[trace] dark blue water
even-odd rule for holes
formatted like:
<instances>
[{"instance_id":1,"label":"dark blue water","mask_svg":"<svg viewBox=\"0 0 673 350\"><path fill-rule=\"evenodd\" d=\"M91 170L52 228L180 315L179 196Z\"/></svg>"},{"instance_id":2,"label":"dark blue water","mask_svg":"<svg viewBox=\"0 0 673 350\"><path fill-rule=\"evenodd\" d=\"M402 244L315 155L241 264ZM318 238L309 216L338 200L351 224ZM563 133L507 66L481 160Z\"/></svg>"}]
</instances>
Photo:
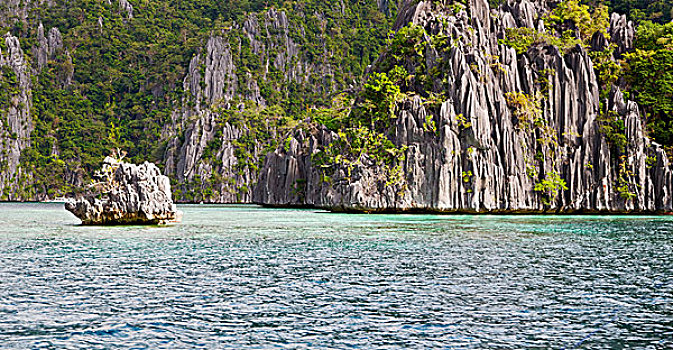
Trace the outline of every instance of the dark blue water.
<instances>
[{"instance_id":1,"label":"dark blue water","mask_svg":"<svg viewBox=\"0 0 673 350\"><path fill-rule=\"evenodd\" d=\"M0 349L56 349L319 348L323 349L366 348L479 348L502 349L537 348L620 348L673 349L673 218L666 217L341 215L305 210L276 210L245 206L185 206L185 223L171 227L76 227L77 220L56 204L0 204Z\"/></svg>"}]
</instances>

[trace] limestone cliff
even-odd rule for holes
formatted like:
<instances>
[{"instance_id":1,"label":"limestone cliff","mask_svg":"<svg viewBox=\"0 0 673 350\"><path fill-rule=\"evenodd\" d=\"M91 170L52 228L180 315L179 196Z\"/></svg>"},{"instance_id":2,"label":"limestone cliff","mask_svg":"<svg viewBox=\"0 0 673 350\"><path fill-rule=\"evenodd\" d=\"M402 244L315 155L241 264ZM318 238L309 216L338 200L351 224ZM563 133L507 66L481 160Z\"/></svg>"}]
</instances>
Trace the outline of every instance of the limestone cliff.
<instances>
[{"instance_id":1,"label":"limestone cliff","mask_svg":"<svg viewBox=\"0 0 673 350\"><path fill-rule=\"evenodd\" d=\"M0 100L0 166L0 200L42 200L79 192L108 147L122 147L134 161L151 160L161 165L175 182L176 199L186 201L227 202L250 202L261 164L266 156L284 136L289 125L298 123L308 109L325 105L331 93L352 88L375 58L397 8L395 2L384 0L373 2L338 2L337 6L319 1L273 3L208 1L203 4L184 4L154 0L142 4L129 0L118 0L59 2L52 0L8 0L0 2L0 46L3 70L0 82L13 99ZM6 32L12 38L10 47L5 45ZM26 130L14 130L17 124L26 124Z\"/></svg>"},{"instance_id":2,"label":"limestone cliff","mask_svg":"<svg viewBox=\"0 0 673 350\"><path fill-rule=\"evenodd\" d=\"M32 143L31 136L34 126L32 111L33 103L33 80L57 52L63 48L63 40L59 28L51 28L45 36L43 24L39 22L37 42L40 46L26 49L36 54L32 59L25 53L19 38L9 33L4 33L0 39L0 187L0 200L18 201L25 200L43 200L48 198L47 193L36 193L31 186L34 181L33 174L21 164L21 155ZM46 7L53 6L53 0L39 0L31 1L7 0L0 8L0 26L7 26L16 22L26 22L29 12L37 7ZM67 76L72 79L72 72L66 72Z\"/></svg>"},{"instance_id":3,"label":"limestone cliff","mask_svg":"<svg viewBox=\"0 0 673 350\"><path fill-rule=\"evenodd\" d=\"M247 106L256 112L270 106L261 90L264 83L267 93L280 94L285 101L295 98L289 86L301 86L308 90L325 95L338 88L334 78L336 68L330 64L330 57L334 56L323 43L310 43L321 48L320 57L306 58L307 45L302 46L292 38L299 36L301 40L306 40L305 30L301 23L292 23L284 11L270 9L260 14L251 14L241 23L213 34L202 49L191 61L183 85L186 96L172 115L172 122L164 128L163 137L168 140L163 157L166 173L174 177L177 183L176 199L186 200L225 203L252 201L252 190L257 181L260 164L268 151L273 150L279 131L267 120L257 121L234 116L240 114ZM254 64L263 66L261 75L252 75L241 59L248 51ZM259 129L260 125L272 137L258 138L252 129ZM388 2L380 1L380 6L388 12ZM243 144L242 138L255 139L253 143ZM322 14L316 13L316 17L324 19Z\"/></svg>"},{"instance_id":4,"label":"limestone cliff","mask_svg":"<svg viewBox=\"0 0 673 350\"><path fill-rule=\"evenodd\" d=\"M232 202L316 206L339 210L409 210L479 212L665 212L671 210L671 170L664 149L647 138L638 106L627 98L620 80L606 87L594 71L593 54L606 50L616 60L633 48L635 29L625 16L611 15L609 32L592 36L590 44L559 48L546 42L544 17L558 1L507 0L494 10L485 0L381 1L354 4L338 0L333 8L299 2L285 4L284 10L267 8L215 21L206 20L209 30L171 36L191 48L179 51L179 60L164 63L153 48L136 61L123 61L125 50L110 56L122 71L85 70L87 62L99 62L95 48L105 29L132 30L156 15L128 0L107 0L91 5L99 10L81 25L56 21L44 7L57 6L63 14L69 5L47 0L9 0L0 5L0 27L12 29L0 41L0 200L34 200L76 191L87 181L81 162L91 169L91 153L99 152L96 141L121 143L132 148L131 155L159 163L174 182L177 201ZM389 121L384 126L372 124L369 137L383 136L395 149L393 163L380 166L379 155L364 152L344 163L333 160L328 164L315 158L350 141L334 126L313 117L336 96L352 95L364 86L362 74L390 73L389 61L395 61L406 73ZM420 40L407 50L423 54L412 59L389 49L374 61L394 16L397 33L411 26L422 29ZM59 115L44 92L61 89L82 107L95 102L86 114ZM523 53L505 42L511 29L524 29L538 36ZM108 97L97 96L100 85L111 89ZM367 104L359 97L354 100L354 110ZM73 38L72 33L86 33L88 38ZM72 125L87 125L79 130L67 130ZM85 133L86 139L69 142Z\"/></svg>"},{"instance_id":5,"label":"limestone cliff","mask_svg":"<svg viewBox=\"0 0 673 350\"><path fill-rule=\"evenodd\" d=\"M21 48L18 38L6 33L0 40L0 82L2 86L0 93L0 140L0 200L15 200L23 198L23 186L30 181L30 176L20 166L20 159L21 153L30 143L30 136L33 128L31 114L32 99L31 92L31 76L30 67Z\"/></svg>"},{"instance_id":6,"label":"limestone cliff","mask_svg":"<svg viewBox=\"0 0 673 350\"><path fill-rule=\"evenodd\" d=\"M296 131L292 139L267 157L254 196L256 202L268 205L307 205L339 210L378 211L504 212L671 212L672 173L668 158L661 147L647 138L637 104L624 98L618 87L613 87L608 98L602 100L591 60L586 49L579 45L565 51L539 41L522 54L501 43L509 28L530 28L544 33L544 23L539 19L549 10L545 1L508 1L497 9L491 9L485 0L468 0L466 6L454 6L451 1L407 1L398 15L397 29L412 24L425 30L425 63L429 72L440 72L430 83L430 90L442 98L435 107L428 97L428 84L413 84L405 99L398 101L392 127L384 132L395 144L407 151L400 161L403 177L399 182L390 181L366 154L354 169L335 166L328 178L312 156L333 145L340 135L322 126ZM613 15L609 34L616 47L616 57L632 47L634 28L624 17ZM440 34L451 44L440 50L433 42ZM623 131L614 131L610 125L623 125Z\"/></svg>"}]
</instances>

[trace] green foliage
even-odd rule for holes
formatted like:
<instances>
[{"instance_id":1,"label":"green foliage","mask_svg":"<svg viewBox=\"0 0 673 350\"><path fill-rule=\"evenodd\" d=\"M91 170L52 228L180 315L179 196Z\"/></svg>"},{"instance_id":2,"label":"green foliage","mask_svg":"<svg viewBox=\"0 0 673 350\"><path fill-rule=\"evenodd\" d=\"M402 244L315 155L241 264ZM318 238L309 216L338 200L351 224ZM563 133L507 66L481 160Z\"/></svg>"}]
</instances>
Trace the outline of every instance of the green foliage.
<instances>
[{"instance_id":1,"label":"green foliage","mask_svg":"<svg viewBox=\"0 0 673 350\"><path fill-rule=\"evenodd\" d=\"M384 134L362 127L344 129L337 132L338 138L318 152L312 155L312 161L319 167L323 169L324 178L327 182L338 169L344 169L349 180L355 169L361 167L373 167L377 170L378 180L386 186L403 185L402 164L405 158L406 147L396 147Z\"/></svg>"},{"instance_id":2,"label":"green foliage","mask_svg":"<svg viewBox=\"0 0 673 350\"><path fill-rule=\"evenodd\" d=\"M377 169L378 181L388 186L398 185L403 186L402 164L405 158L406 150L404 146L399 147L392 143L386 134L396 116L397 103L405 96L400 90L399 86L385 73L378 73L374 72L364 85L358 97L358 101L353 109L346 110L344 100L335 100L335 107L332 112L322 110L313 119L336 131L338 136L331 144L327 145L317 153L312 155L312 161L319 167L323 169L323 180L329 182L336 170L345 169L347 178L351 177L355 169L362 167L373 167ZM390 72L397 81L402 75L402 70L396 65ZM434 126L434 121L426 121L428 129ZM331 114L335 116L331 118L324 117Z\"/></svg>"},{"instance_id":3,"label":"green foliage","mask_svg":"<svg viewBox=\"0 0 673 350\"><path fill-rule=\"evenodd\" d=\"M532 96L521 92L509 92L505 94L507 104L513 111L514 116L517 118L517 126L524 131L528 130L532 126L541 127L544 123L541 107L541 95L536 95Z\"/></svg>"},{"instance_id":4,"label":"green foliage","mask_svg":"<svg viewBox=\"0 0 673 350\"><path fill-rule=\"evenodd\" d=\"M637 196L632 189L633 185L628 180L633 174L629 169L626 155L621 155L618 167L618 172L617 181L615 185L615 190L619 195L623 199L627 201L631 200Z\"/></svg>"},{"instance_id":5,"label":"green foliage","mask_svg":"<svg viewBox=\"0 0 673 350\"><path fill-rule=\"evenodd\" d=\"M336 130L347 124L347 121L350 116L351 108L353 101L348 95L340 94L333 98L331 107L327 108L316 108L311 111L310 116L313 122L323 125L329 129Z\"/></svg>"},{"instance_id":6,"label":"green foliage","mask_svg":"<svg viewBox=\"0 0 673 350\"><path fill-rule=\"evenodd\" d=\"M597 32L601 32L608 40L609 18L608 8L600 0L593 9L577 0L566 0L559 3L544 19L545 23L551 31L547 32L540 32L531 28L511 28L507 29L505 38L499 41L503 44L514 48L518 54L525 53L531 46L540 45L553 45L566 52L579 45L589 48L591 38ZM613 59L614 43L601 51L589 51L601 90L601 97L606 98L612 86L623 73L621 65Z\"/></svg>"},{"instance_id":7,"label":"green foliage","mask_svg":"<svg viewBox=\"0 0 673 350\"><path fill-rule=\"evenodd\" d=\"M297 126L297 116L288 116L280 106L276 105L265 108L261 108L249 102L244 110L218 110L221 118L217 123L221 125L228 123L237 126L244 131L244 135L232 143L237 147L234 153L237 158L236 169L241 175L247 168L255 172L263 165L264 157L259 157L258 154L265 154L272 151L278 146L280 139L273 136L276 135L284 135Z\"/></svg>"},{"instance_id":8,"label":"green foliage","mask_svg":"<svg viewBox=\"0 0 673 350\"><path fill-rule=\"evenodd\" d=\"M459 114L455 117L458 124L461 129L467 129L471 127L473 125L472 124L469 118L465 117L463 114Z\"/></svg>"},{"instance_id":9,"label":"green foliage","mask_svg":"<svg viewBox=\"0 0 673 350\"><path fill-rule=\"evenodd\" d=\"M624 154L628 145L628 141L625 134L625 126L624 122L615 111L610 111L606 112L602 111L597 118L599 126L599 131L604 135L605 135L609 145L610 145L613 156L617 157Z\"/></svg>"},{"instance_id":10,"label":"green foliage","mask_svg":"<svg viewBox=\"0 0 673 350\"><path fill-rule=\"evenodd\" d=\"M395 114L397 102L404 96L401 92L399 87L395 82L390 79L386 73L378 73L374 72L365 84L360 95L362 101L358 106L356 114L358 118L354 120L357 124L366 125L374 129L387 129L390 125L390 120L395 118Z\"/></svg>"},{"instance_id":11,"label":"green foliage","mask_svg":"<svg viewBox=\"0 0 673 350\"><path fill-rule=\"evenodd\" d=\"M580 40L573 37L572 32L568 31L565 32L559 37L530 28L522 27L520 28L508 28L506 31L506 37L500 40L500 43L514 48L518 54L525 53L531 46L538 45L551 45L559 47L562 51L566 52L581 43Z\"/></svg>"},{"instance_id":12,"label":"green foliage","mask_svg":"<svg viewBox=\"0 0 673 350\"><path fill-rule=\"evenodd\" d=\"M669 0L610 0L610 9L615 12L628 15L629 19L640 22L641 21L647 20L660 23L669 23L673 18L673 3Z\"/></svg>"},{"instance_id":13,"label":"green foliage","mask_svg":"<svg viewBox=\"0 0 673 350\"><path fill-rule=\"evenodd\" d=\"M637 30L637 34L635 42L635 47L641 50L655 50L664 49L673 50L673 23L661 24L654 23L649 21L645 21L638 26Z\"/></svg>"},{"instance_id":14,"label":"green foliage","mask_svg":"<svg viewBox=\"0 0 673 350\"><path fill-rule=\"evenodd\" d=\"M581 4L579 0L566 0L558 3L557 7L549 13L545 20L546 23L551 24L560 33L566 33L567 31L576 32L583 43L587 44L595 32L602 32L606 37L608 36L609 20L608 8L601 3L591 11L589 6Z\"/></svg>"},{"instance_id":15,"label":"green foliage","mask_svg":"<svg viewBox=\"0 0 673 350\"><path fill-rule=\"evenodd\" d=\"M473 175L472 171L468 171L470 170L466 171L463 171L461 175L463 183L470 183L473 176Z\"/></svg>"},{"instance_id":16,"label":"green foliage","mask_svg":"<svg viewBox=\"0 0 673 350\"><path fill-rule=\"evenodd\" d=\"M426 68L425 55L428 35L423 27L410 25L390 34L380 60L361 89L351 109L345 108L346 103L339 102L331 113L321 110L314 120L337 132L339 138L312 156L313 162L323 169L323 179L328 182L332 180L335 171L345 168L346 176L350 177L355 169L373 167L377 170L379 183L388 186L394 185L403 190L404 186L402 167L407 147L394 145L387 136L396 117L398 103L408 97L407 92L423 91L425 104L435 107L443 103L443 96L434 93L428 88L432 80ZM424 131L436 133L438 129L433 116L429 113L423 124ZM431 41L443 42L440 37L433 37Z\"/></svg>"},{"instance_id":17,"label":"green foliage","mask_svg":"<svg viewBox=\"0 0 673 350\"><path fill-rule=\"evenodd\" d=\"M216 133L216 137L208 142L205 149L203 151L202 159L208 161L212 161L213 159L216 155L219 149L222 144L222 141L220 137L221 131L217 135Z\"/></svg>"},{"instance_id":18,"label":"green foliage","mask_svg":"<svg viewBox=\"0 0 673 350\"><path fill-rule=\"evenodd\" d=\"M557 172L553 171L548 173L544 179L540 182L535 185L534 190L543 194L543 202L545 205L549 205L555 201L559 191L564 190L568 190L565 180L561 178Z\"/></svg>"},{"instance_id":19,"label":"green foliage","mask_svg":"<svg viewBox=\"0 0 673 350\"><path fill-rule=\"evenodd\" d=\"M497 8L501 5L505 3L505 0L490 0L488 1L490 8Z\"/></svg>"},{"instance_id":20,"label":"green foliage","mask_svg":"<svg viewBox=\"0 0 673 350\"><path fill-rule=\"evenodd\" d=\"M608 40L609 36L608 30L610 25L608 7L599 1L592 11L590 6L581 4L578 0L567 0L559 3L557 7L549 13L545 19L558 33L563 33L562 38L577 38L568 40L571 45L580 44L589 49L591 39L595 33L600 32ZM612 43L602 51L596 51L590 50L589 53L597 76L602 98L607 98L612 86L618 79L622 73L621 66L613 58L613 53L616 46ZM565 40L562 40L566 46Z\"/></svg>"},{"instance_id":21,"label":"green foliage","mask_svg":"<svg viewBox=\"0 0 673 350\"><path fill-rule=\"evenodd\" d=\"M395 33L390 33L389 37L386 41L386 52L391 54L396 61L401 61L405 59L412 59L416 57L423 57L425 50L425 37L427 34L423 27L412 24L401 28Z\"/></svg>"},{"instance_id":22,"label":"green foliage","mask_svg":"<svg viewBox=\"0 0 673 350\"><path fill-rule=\"evenodd\" d=\"M542 97L546 96L551 90L553 86L552 82L549 78L551 75L552 77L556 74L556 70L552 68L553 69L544 69L537 72L537 76L536 83L539 84Z\"/></svg>"},{"instance_id":23,"label":"green foliage","mask_svg":"<svg viewBox=\"0 0 673 350\"><path fill-rule=\"evenodd\" d=\"M9 66L2 66L0 69L0 116L4 115L10 105L13 96L17 95L20 92L16 74ZM4 41L0 39L0 42Z\"/></svg>"},{"instance_id":24,"label":"green foliage","mask_svg":"<svg viewBox=\"0 0 673 350\"><path fill-rule=\"evenodd\" d=\"M626 63L625 76L632 92L631 96L641 107L646 112L647 120L647 126L651 136L657 141L667 146L673 146L673 23L662 25L645 22L638 29L635 51L625 55Z\"/></svg>"},{"instance_id":25,"label":"green foliage","mask_svg":"<svg viewBox=\"0 0 673 350\"><path fill-rule=\"evenodd\" d=\"M437 133L438 129L435 121L432 114L428 113L425 118L424 122L423 123L423 127L424 131L428 132Z\"/></svg>"},{"instance_id":26,"label":"green foliage","mask_svg":"<svg viewBox=\"0 0 673 350\"><path fill-rule=\"evenodd\" d=\"M518 54L524 53L533 45L551 45L556 46L563 51L567 52L577 45L587 46L594 33L601 32L608 37L609 19L607 6L599 5L592 12L589 6L581 4L578 0L566 0L559 3L544 19L545 23L551 30L550 32L540 32L532 28L511 28L507 29L505 38L499 41L503 44L514 48Z\"/></svg>"},{"instance_id":27,"label":"green foliage","mask_svg":"<svg viewBox=\"0 0 673 350\"><path fill-rule=\"evenodd\" d=\"M623 66L618 62L613 59L613 53L615 48L615 44L610 44L604 51L589 51L588 53L591 58L594 69L597 75L602 100L608 97L612 87L624 73Z\"/></svg>"},{"instance_id":28,"label":"green foliage","mask_svg":"<svg viewBox=\"0 0 673 350\"><path fill-rule=\"evenodd\" d=\"M395 33L390 33L381 57L382 58L374 69L378 72L387 73L392 81L397 84L402 92L416 92L427 98L428 92L432 91L432 74L428 71L425 57L425 53L428 45L432 45L432 42L438 43L447 41L445 36L429 36L424 27L411 24L400 29Z\"/></svg>"}]
</instances>

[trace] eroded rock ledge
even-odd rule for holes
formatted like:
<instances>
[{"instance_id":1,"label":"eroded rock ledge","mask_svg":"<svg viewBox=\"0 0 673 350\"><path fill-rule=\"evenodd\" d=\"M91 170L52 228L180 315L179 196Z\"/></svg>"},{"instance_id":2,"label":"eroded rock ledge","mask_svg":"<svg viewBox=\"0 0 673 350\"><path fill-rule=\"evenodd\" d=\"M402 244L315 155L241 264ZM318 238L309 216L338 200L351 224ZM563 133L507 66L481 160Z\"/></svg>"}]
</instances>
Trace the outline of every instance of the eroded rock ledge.
<instances>
[{"instance_id":1,"label":"eroded rock ledge","mask_svg":"<svg viewBox=\"0 0 673 350\"><path fill-rule=\"evenodd\" d=\"M160 170L153 164L148 162L138 165L127 163L113 157L106 157L101 170L94 175L95 183L92 187L92 193L75 199L68 199L64 207L79 218L84 225L109 225L138 224L161 225L180 221L182 214L173 203L169 178L161 174Z\"/></svg>"}]
</instances>

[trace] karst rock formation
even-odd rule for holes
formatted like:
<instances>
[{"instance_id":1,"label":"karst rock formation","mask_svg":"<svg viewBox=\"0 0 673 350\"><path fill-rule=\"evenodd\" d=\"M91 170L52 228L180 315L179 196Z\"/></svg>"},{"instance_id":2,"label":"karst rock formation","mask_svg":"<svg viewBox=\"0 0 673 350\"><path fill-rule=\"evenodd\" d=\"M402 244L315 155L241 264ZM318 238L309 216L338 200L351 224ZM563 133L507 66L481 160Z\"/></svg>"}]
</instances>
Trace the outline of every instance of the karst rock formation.
<instances>
[{"instance_id":1,"label":"karst rock formation","mask_svg":"<svg viewBox=\"0 0 673 350\"><path fill-rule=\"evenodd\" d=\"M179 221L182 215L173 202L170 181L154 164L146 162L140 165L123 162L119 158L111 157L106 157L101 168L94 177L97 182L92 187L92 192L76 199L70 197L65 205L66 209L71 212L81 220L84 225L153 224L158 225Z\"/></svg>"},{"instance_id":2,"label":"karst rock formation","mask_svg":"<svg viewBox=\"0 0 673 350\"><path fill-rule=\"evenodd\" d=\"M578 45L565 52L554 46L542 44L534 45L521 55L498 40L505 37L507 28L529 28L544 31L544 24L536 19L549 10L545 1L509 1L498 9L490 9L486 0L468 0L467 6L449 14L441 1L407 1L398 13L397 29L410 24L424 27L427 33L444 33L452 39L451 48L442 52L425 51L428 70L437 65L446 79L443 83L446 100L433 111L416 94L399 103L390 136L396 145L408 147L402 164L403 182L392 186L380 180L382 169L363 163L348 175L346 169L339 169L325 182L320 168L313 164L312 155L331 144L339 135L323 127L296 131L288 142L266 158L253 199L260 204L311 206L347 211L413 211L519 213L533 212L584 213L658 213L671 211L671 168L664 149L646 137L638 105L626 99L618 87L613 87L608 98L600 99L597 79L587 49ZM625 17L612 14L608 36L616 45L614 56L632 48L635 30ZM521 121L509 100L513 95L539 96L540 112L536 122ZM627 145L618 152L600 128L606 117L623 120ZM608 40L600 34L591 41L598 45ZM436 130L427 130L427 120L435 121Z\"/></svg>"}]
</instances>

